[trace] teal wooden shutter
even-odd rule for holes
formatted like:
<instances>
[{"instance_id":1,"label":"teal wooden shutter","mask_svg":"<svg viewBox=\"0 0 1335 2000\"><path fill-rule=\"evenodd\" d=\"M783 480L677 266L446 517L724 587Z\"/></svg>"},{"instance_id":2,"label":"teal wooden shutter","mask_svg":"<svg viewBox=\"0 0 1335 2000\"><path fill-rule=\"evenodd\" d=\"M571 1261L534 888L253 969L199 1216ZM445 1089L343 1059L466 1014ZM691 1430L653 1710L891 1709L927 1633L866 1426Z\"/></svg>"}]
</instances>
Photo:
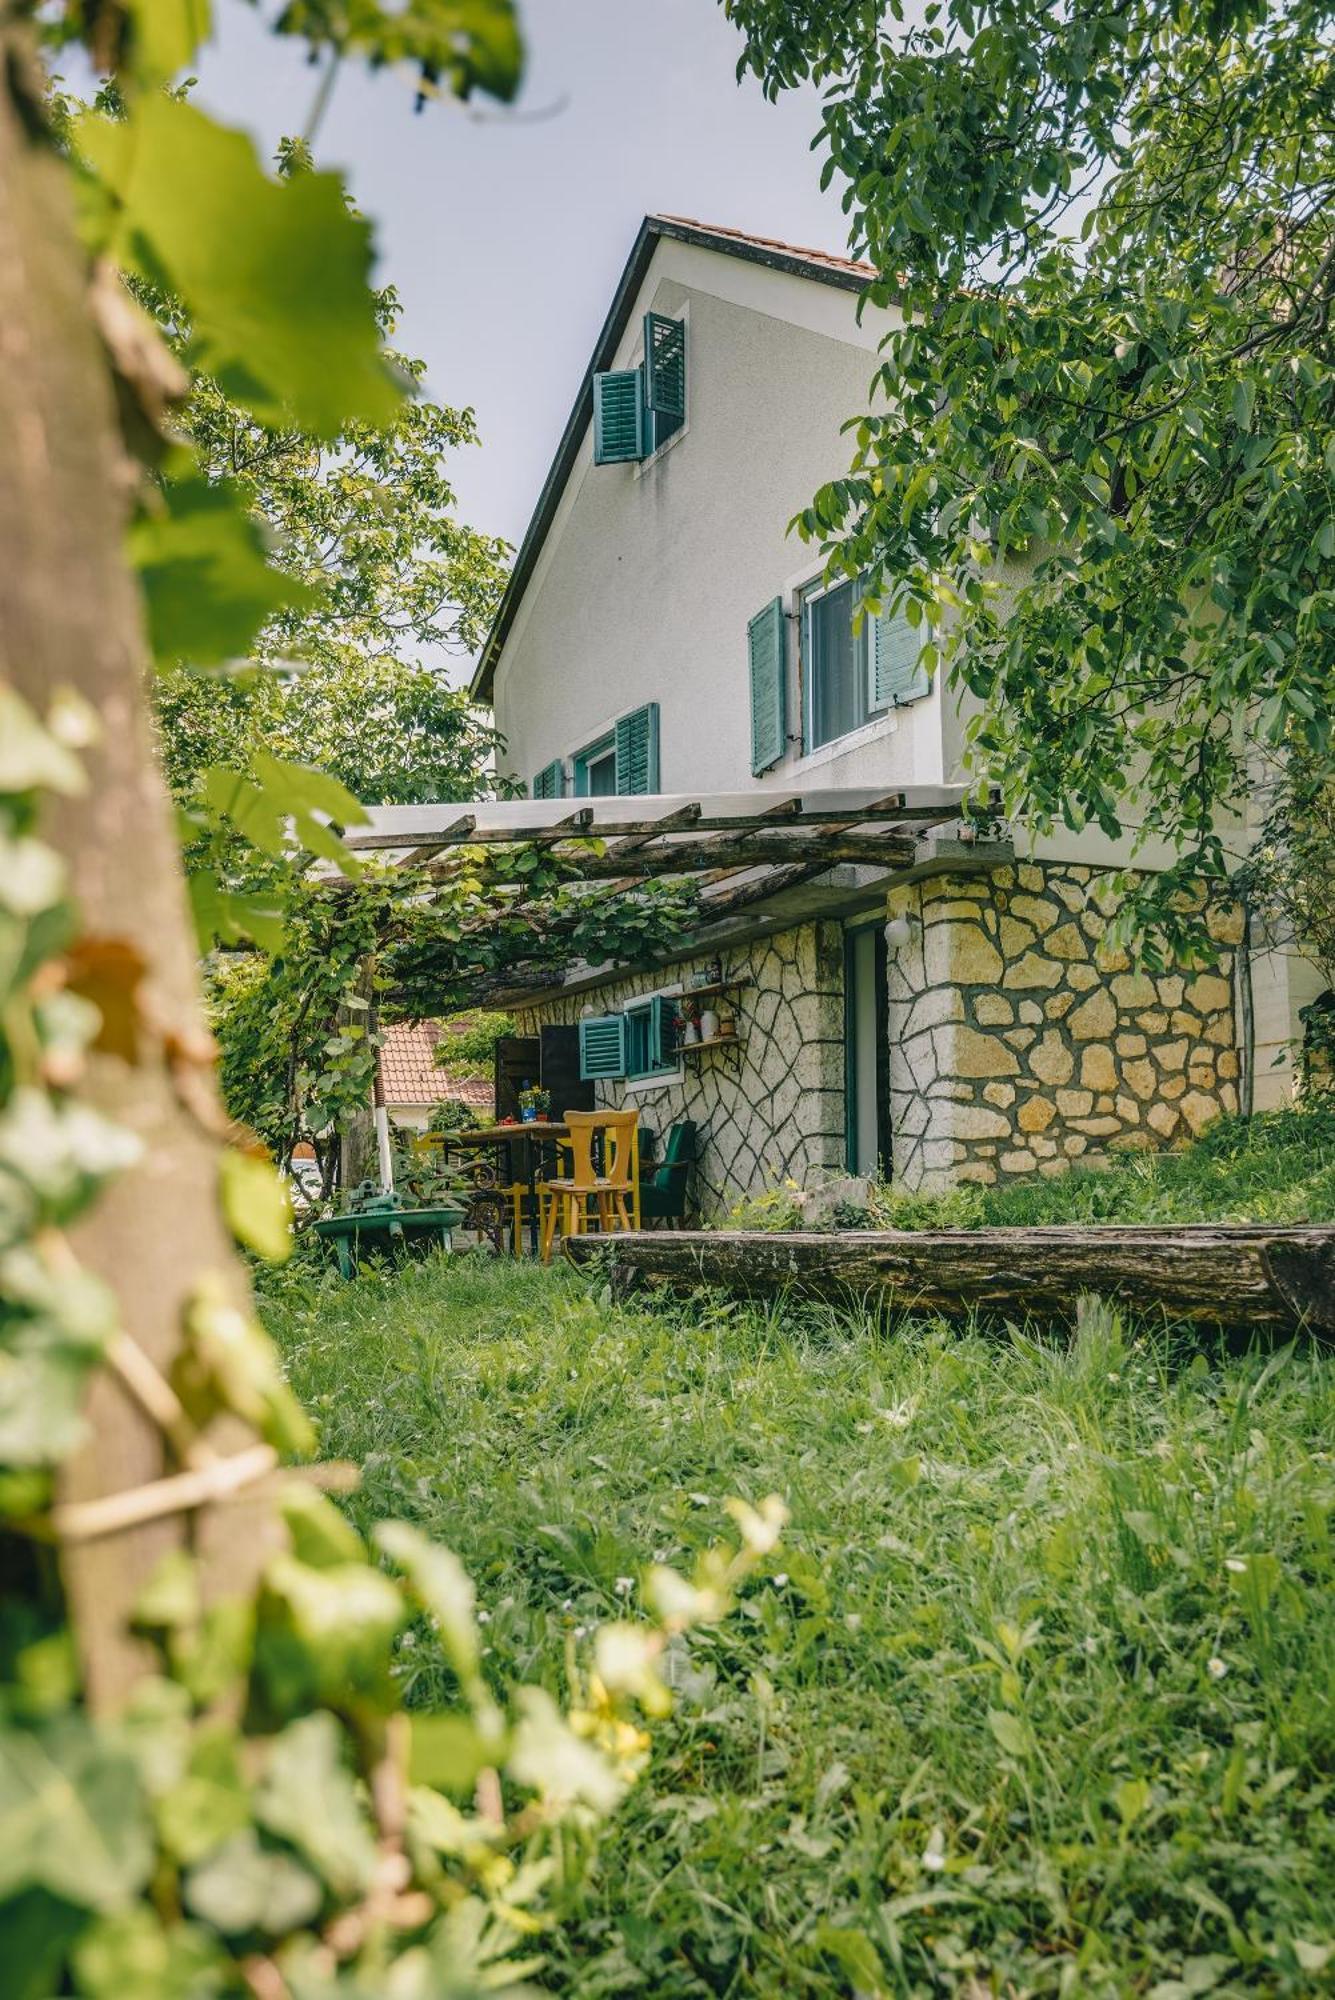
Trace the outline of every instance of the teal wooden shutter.
<instances>
[{"instance_id":1,"label":"teal wooden shutter","mask_svg":"<svg viewBox=\"0 0 1335 2000\"><path fill-rule=\"evenodd\" d=\"M549 799L560 798L564 793L564 769L562 760L556 758L534 776L531 786L531 796L535 799Z\"/></svg>"},{"instance_id":2,"label":"teal wooden shutter","mask_svg":"<svg viewBox=\"0 0 1335 2000\"><path fill-rule=\"evenodd\" d=\"M645 455L644 436L643 374L640 368L595 374L593 383L594 463L599 465L640 460Z\"/></svg>"},{"instance_id":3,"label":"teal wooden shutter","mask_svg":"<svg viewBox=\"0 0 1335 2000\"><path fill-rule=\"evenodd\" d=\"M625 1072L625 1018L620 1013L601 1017L586 1017L579 1022L580 1080L620 1078Z\"/></svg>"},{"instance_id":4,"label":"teal wooden shutter","mask_svg":"<svg viewBox=\"0 0 1335 2000\"><path fill-rule=\"evenodd\" d=\"M748 628L751 722L751 769L758 776L777 762L785 753L787 716L786 628L781 597L777 597L749 622Z\"/></svg>"},{"instance_id":5,"label":"teal wooden shutter","mask_svg":"<svg viewBox=\"0 0 1335 2000\"><path fill-rule=\"evenodd\" d=\"M659 708L657 703L650 703L618 721L615 726L616 791L621 796L657 793L659 788Z\"/></svg>"},{"instance_id":6,"label":"teal wooden shutter","mask_svg":"<svg viewBox=\"0 0 1335 2000\"><path fill-rule=\"evenodd\" d=\"M668 996L657 996L652 1003L650 1050L650 1064L657 1069L669 1069L675 1067L677 1056L676 999Z\"/></svg>"},{"instance_id":7,"label":"teal wooden shutter","mask_svg":"<svg viewBox=\"0 0 1335 2000\"><path fill-rule=\"evenodd\" d=\"M920 698L929 691L930 680L919 660L923 641L921 630L910 625L902 609L894 612L884 611L873 620L868 658L869 679L868 702L871 709L880 710Z\"/></svg>"},{"instance_id":8,"label":"teal wooden shutter","mask_svg":"<svg viewBox=\"0 0 1335 2000\"><path fill-rule=\"evenodd\" d=\"M644 317L644 403L654 419L654 440L656 444L663 441L684 423L686 400L686 330L684 322L650 312Z\"/></svg>"}]
</instances>

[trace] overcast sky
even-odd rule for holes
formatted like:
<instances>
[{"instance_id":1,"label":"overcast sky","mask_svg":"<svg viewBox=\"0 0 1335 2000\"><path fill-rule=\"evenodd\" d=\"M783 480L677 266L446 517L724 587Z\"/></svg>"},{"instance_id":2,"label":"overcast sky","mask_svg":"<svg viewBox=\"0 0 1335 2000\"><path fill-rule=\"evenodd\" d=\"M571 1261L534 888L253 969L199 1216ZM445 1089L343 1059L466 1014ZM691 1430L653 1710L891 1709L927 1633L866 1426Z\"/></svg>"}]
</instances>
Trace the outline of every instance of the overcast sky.
<instances>
[{"instance_id":1,"label":"overcast sky","mask_svg":"<svg viewBox=\"0 0 1335 2000\"><path fill-rule=\"evenodd\" d=\"M714 0L520 0L529 53L525 85L513 116L480 99L471 111L443 101L414 116L411 81L345 66L316 141L318 159L344 169L359 205L376 225L380 279L393 281L403 297L402 344L428 361L430 391L438 401L475 407L483 443L451 465L464 519L516 542L522 534L639 222L646 211L662 210L829 249L843 249L846 231L836 197L818 192L819 159L808 150L819 116L815 94L795 94L768 106L753 80L734 81L740 40ZM199 98L217 115L249 128L267 153L282 134L304 128L318 81L297 47L266 35L249 6L217 6L218 38L199 63Z\"/></svg>"}]
</instances>

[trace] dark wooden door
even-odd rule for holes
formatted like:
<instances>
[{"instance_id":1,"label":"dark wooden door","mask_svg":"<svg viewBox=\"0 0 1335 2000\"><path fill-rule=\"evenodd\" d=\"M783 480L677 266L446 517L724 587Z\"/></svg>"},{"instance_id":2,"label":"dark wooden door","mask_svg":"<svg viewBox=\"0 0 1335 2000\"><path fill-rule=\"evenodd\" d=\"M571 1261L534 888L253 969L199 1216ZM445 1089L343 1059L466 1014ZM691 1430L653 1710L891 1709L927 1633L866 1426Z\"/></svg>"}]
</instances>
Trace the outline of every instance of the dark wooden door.
<instances>
[{"instance_id":1,"label":"dark wooden door","mask_svg":"<svg viewBox=\"0 0 1335 2000\"><path fill-rule=\"evenodd\" d=\"M494 1073L495 1097L495 1113L497 1120L519 1117L518 1093L526 1083L537 1085L540 1080L541 1044L538 1037L509 1036L500 1038L496 1043Z\"/></svg>"},{"instance_id":2,"label":"dark wooden door","mask_svg":"<svg viewBox=\"0 0 1335 2000\"><path fill-rule=\"evenodd\" d=\"M551 1115L559 1120L566 1110L588 1111L595 1108L594 1083L580 1076L579 1033L577 1026L548 1025L541 1029L540 1081L551 1094Z\"/></svg>"}]
</instances>

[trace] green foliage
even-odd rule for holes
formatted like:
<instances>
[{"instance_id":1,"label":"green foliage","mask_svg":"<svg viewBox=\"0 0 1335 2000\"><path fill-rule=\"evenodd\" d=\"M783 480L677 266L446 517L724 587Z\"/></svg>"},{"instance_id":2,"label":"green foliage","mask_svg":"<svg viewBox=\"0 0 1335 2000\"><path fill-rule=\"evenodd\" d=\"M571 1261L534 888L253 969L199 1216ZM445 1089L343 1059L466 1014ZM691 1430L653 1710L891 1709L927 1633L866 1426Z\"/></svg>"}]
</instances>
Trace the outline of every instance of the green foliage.
<instances>
[{"instance_id":1,"label":"green foliage","mask_svg":"<svg viewBox=\"0 0 1335 2000\"><path fill-rule=\"evenodd\" d=\"M137 1602L111 1607L154 1648L121 1716L86 1712L75 1664L88 1634L71 1626L47 1552L79 1537L80 1508L56 1504L57 1478L83 1442L88 1378L108 1357L177 1462L222 1497L315 1450L315 1433L286 1379L271 1341L217 1272L192 1273L176 1350L164 1373L118 1321L114 1301L80 1269L67 1231L141 1144L80 1102L88 1052L116 1033L112 997L136 1020L118 1053L130 1065L161 1026L103 971L100 1006L71 990L78 966L61 862L36 833L44 793L78 791L90 719L61 702L45 725L8 691L0 834L22 863L0 905L0 1519L6 1550L0 1600L0 1911L6 1993L28 2000L71 1990L89 2000L192 2000L258 1990L293 2000L391 1990L409 2000L521 1994L543 1959L532 1944L576 1890L600 1820L617 1806L647 1760L643 1720L670 1702L653 1664L688 1625L722 1618L782 1522L781 1503L739 1512L740 1547L714 1553L695 1583L667 1569L661 1615L599 1633L587 1665L572 1651L560 1703L546 1687L503 1688L485 1668L471 1584L457 1559L404 1522L379 1522L375 1545L402 1575L396 1581L322 1494L294 1479L283 1505L290 1539L267 1538L263 1511L241 1518L241 1537L262 1536L250 1588L234 1541L220 1595L216 1557L171 1546ZM457 1755L452 1766L435 1731L435 1789L413 1779L412 1730L399 1710L395 1647L415 1616L439 1632L454 1684L439 1706ZM237 1238L262 1255L288 1257L287 1207L267 1164L235 1154L220 1161L219 1203ZM146 1518L171 1521L181 1509L165 1479L89 1506L149 1505Z\"/></svg>"},{"instance_id":2,"label":"green foliage","mask_svg":"<svg viewBox=\"0 0 1335 2000\"><path fill-rule=\"evenodd\" d=\"M516 1021L507 1013L477 1009L449 1022L435 1050L435 1061L455 1074L491 1077L497 1041L517 1033Z\"/></svg>"},{"instance_id":3,"label":"green foliage","mask_svg":"<svg viewBox=\"0 0 1335 2000\"><path fill-rule=\"evenodd\" d=\"M119 1100L133 1105L136 1064L170 1079L192 1115L212 1119L196 1038L157 1010L141 955L123 939L81 936L59 856L39 836L49 796L79 794L95 719L62 696L42 718L0 689L0 1526L0 1945L5 1993L19 2000L205 2000L247 1992L291 2000L450 2000L523 1994L545 1955L534 1947L588 1867L598 1826L643 1768L649 1743L640 1723L666 1696L652 1664L693 1618L721 1617L760 1556L748 1519L738 1548L713 1558L714 1596L676 1577L677 1610L600 1635L589 1663L572 1651L561 1690L501 1686L485 1660L464 1571L410 1527L382 1526L377 1545L396 1577L313 1486L292 1475L284 1546L270 1491L280 1455L309 1456L316 1439L267 1338L219 1273L182 1269L167 1240L152 1246L186 1289L178 1342L157 1364L79 1263L69 1230L143 1143L81 1101L92 1050L131 1070ZM268 180L245 140L158 87L190 58L208 12L179 0L135 0L133 7L47 14L50 39L87 32L95 62L114 69L122 118L80 124L84 221L90 250L134 268L159 299L181 302L184 350L255 424L340 444L351 426L392 425L398 402L365 280L370 238L330 176ZM160 409L176 378L101 261L101 330L117 369L128 442L164 476L134 536L156 643L213 663L251 643L249 627L310 608L307 584L265 571L248 495L164 451ZM315 854L357 875L335 830L362 812L337 776L279 756L271 739L199 770L188 801L236 829L276 877ZM412 0L395 12L291 9L281 24L322 48L410 58L454 89L513 89L519 44L506 0ZM82 1697L91 1592L61 1595L66 1546L109 1529L108 1508L123 1532L142 1520L180 1526L136 1606L122 1599L134 1562L109 1564L97 1613L143 1635L146 1667L114 1719ZM89 1378L103 1364L162 1438L162 1461L185 1478L77 1501ZM324 989L292 987L293 1020L262 1013L262 979L222 976L223 1006L297 1061L296 1017L350 984L349 969L380 941L388 890L351 891ZM435 1728L433 1784L424 1783L393 1673L398 1640L414 1619L436 1621L454 1673ZM288 1255L287 1214L268 1167L239 1155L221 1163L218 1200L237 1237L260 1254ZM245 876L229 853L194 892L206 935L257 934L265 865ZM3 87L28 104L27 53L7 22ZM329 1096L368 1054L364 1026L331 1082L311 1080ZM131 733L129 659L110 717ZM211 853L217 827L191 825ZM243 1492L242 1515L215 1503Z\"/></svg>"},{"instance_id":4,"label":"green foliage","mask_svg":"<svg viewBox=\"0 0 1335 2000\"><path fill-rule=\"evenodd\" d=\"M1241 886L1253 908L1272 924L1292 934L1299 947L1314 960L1330 984L1335 987L1335 797L1335 772L1329 760L1295 750L1280 766L1266 794L1267 812L1260 840L1240 872Z\"/></svg>"},{"instance_id":5,"label":"green foliage","mask_svg":"<svg viewBox=\"0 0 1335 2000\"><path fill-rule=\"evenodd\" d=\"M793 1519L729 1624L695 1632L668 1653L677 1712L657 1733L651 1772L605 1840L598 1875L556 1948L551 1984L574 2000L642 1993L665 1999L1006 1994L1124 2000L1131 1995L1314 1996L1335 1964L1330 1794L1335 1717L1326 1665L1335 1635L1330 1536L1332 1357L1309 1346L1239 1355L1092 1311L1069 1339L785 1305L766 1311L703 1295L671 1308L617 1307L576 1275L467 1258L342 1285L280 1283L264 1312L332 1450L365 1458L368 1480L349 1508L360 1523L391 1512L449 1538L477 1583L488 1665L556 1686L567 1647L593 1622L632 1615L647 1594L646 1550L681 1571L707 1550L718 1493L783 1491ZM395 1674L413 1712L432 1711L454 1678L430 1632L416 1627L399 1640Z\"/></svg>"},{"instance_id":6,"label":"green foliage","mask_svg":"<svg viewBox=\"0 0 1335 2000\"><path fill-rule=\"evenodd\" d=\"M811 77L824 86L825 179L842 179L853 240L881 274L870 295L905 316L884 342L872 412L857 422L851 474L823 488L799 522L841 572L871 572L874 599L902 604L930 639L924 658L979 704L969 731L975 765L1036 828L1093 826L1168 844L1176 868L1137 884L1121 928L1155 922L1163 939L1191 927L1173 892L1190 876L1228 870L1224 815L1246 799L1257 747L1328 758L1335 663L1335 361L1329 307L1334 276L1324 220L1335 171L1326 107L1333 75L1326 9L1315 1L1238 0L1187 10L1163 0L1053 10L1044 0L938 0L914 26L900 4L795 9L777 0L723 0L748 40L743 60L772 96Z\"/></svg>"},{"instance_id":7,"label":"green foliage","mask_svg":"<svg viewBox=\"0 0 1335 2000\"><path fill-rule=\"evenodd\" d=\"M126 117L113 122L93 112L78 125L77 145L98 176L98 193L106 203L94 247L182 303L190 322L187 362L261 422L277 429L289 423L325 441L336 439L348 421L377 426L392 420L400 395L381 357L379 331L368 285L371 259L370 227L348 209L338 176L307 171L276 182L265 173L247 136L221 127L181 97L149 92L131 99Z\"/></svg>"},{"instance_id":8,"label":"green foliage","mask_svg":"<svg viewBox=\"0 0 1335 2000\"><path fill-rule=\"evenodd\" d=\"M1076 1169L1062 1177L991 1188L959 1188L939 1197L906 1194L892 1187L876 1190L875 1226L901 1228L980 1227L1054 1223L1159 1223L1248 1222L1279 1224L1335 1222L1335 1106L1315 1098L1297 1106L1251 1117L1220 1117L1191 1146L1179 1151L1122 1155L1102 1168Z\"/></svg>"},{"instance_id":9,"label":"green foliage","mask_svg":"<svg viewBox=\"0 0 1335 2000\"><path fill-rule=\"evenodd\" d=\"M488 980L539 983L575 958L644 960L688 932L697 905L693 885L651 884L640 895L615 897L568 882L569 866L533 848L500 865L483 850L462 850L453 872L435 878L416 870L367 868L355 883L305 887L288 901L282 938L271 957L245 968L215 961L211 974L214 1029L221 1046L220 1076L228 1109L286 1165L298 1143L309 1138L327 1161L337 1125L368 1102L378 1033L359 985L366 962L374 960L378 1004L406 1018L429 1018L467 1004Z\"/></svg>"},{"instance_id":10,"label":"green foliage","mask_svg":"<svg viewBox=\"0 0 1335 2000\"><path fill-rule=\"evenodd\" d=\"M960 1229L1070 1223L1335 1223L1335 1103L1318 1094L1295 1106L1257 1115L1220 1117L1194 1143L1178 1150L1122 1154L1050 1179L1029 1178L998 1186L962 1185L940 1194L917 1193L891 1184L872 1185L868 1207L819 1226L915 1230ZM727 1215L727 1228L787 1231L808 1227L802 1189L792 1180L737 1202Z\"/></svg>"}]
</instances>

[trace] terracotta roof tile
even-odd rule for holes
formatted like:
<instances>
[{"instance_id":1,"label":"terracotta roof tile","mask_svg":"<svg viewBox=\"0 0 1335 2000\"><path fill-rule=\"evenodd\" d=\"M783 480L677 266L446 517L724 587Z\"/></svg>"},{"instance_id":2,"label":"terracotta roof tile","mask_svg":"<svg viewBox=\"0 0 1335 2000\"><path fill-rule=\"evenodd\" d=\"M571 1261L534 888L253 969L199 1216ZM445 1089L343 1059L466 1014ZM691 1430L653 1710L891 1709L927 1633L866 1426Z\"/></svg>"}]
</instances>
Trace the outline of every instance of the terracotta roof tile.
<instances>
[{"instance_id":1,"label":"terracotta roof tile","mask_svg":"<svg viewBox=\"0 0 1335 2000\"><path fill-rule=\"evenodd\" d=\"M430 1021L389 1023L384 1029L380 1060L386 1102L390 1106L427 1106L449 1098L484 1110L493 1104L493 1086L487 1078L458 1077L434 1061L436 1046L450 1035L452 1024Z\"/></svg>"},{"instance_id":2,"label":"terracotta roof tile","mask_svg":"<svg viewBox=\"0 0 1335 2000\"><path fill-rule=\"evenodd\" d=\"M661 220L700 230L830 268L845 271L872 279L878 276L876 267L870 263L811 247L794 245L779 239L754 234L732 227L704 222L698 219L661 213Z\"/></svg>"}]
</instances>

